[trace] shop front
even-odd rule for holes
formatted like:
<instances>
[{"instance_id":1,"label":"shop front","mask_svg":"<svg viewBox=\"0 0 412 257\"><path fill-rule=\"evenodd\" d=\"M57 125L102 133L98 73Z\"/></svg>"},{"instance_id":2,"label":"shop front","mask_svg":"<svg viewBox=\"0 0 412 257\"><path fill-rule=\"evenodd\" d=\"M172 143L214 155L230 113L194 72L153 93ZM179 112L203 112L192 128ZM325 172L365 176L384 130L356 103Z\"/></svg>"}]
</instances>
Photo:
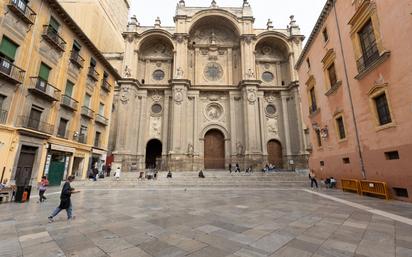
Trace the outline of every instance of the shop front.
<instances>
[{"instance_id":1,"label":"shop front","mask_svg":"<svg viewBox=\"0 0 412 257\"><path fill-rule=\"evenodd\" d=\"M50 187L51 186L60 186L61 182L65 179L70 172L72 163L72 158L76 149L54 144L50 144L50 147L47 154L45 166L45 170L44 174L48 177Z\"/></svg>"}]
</instances>

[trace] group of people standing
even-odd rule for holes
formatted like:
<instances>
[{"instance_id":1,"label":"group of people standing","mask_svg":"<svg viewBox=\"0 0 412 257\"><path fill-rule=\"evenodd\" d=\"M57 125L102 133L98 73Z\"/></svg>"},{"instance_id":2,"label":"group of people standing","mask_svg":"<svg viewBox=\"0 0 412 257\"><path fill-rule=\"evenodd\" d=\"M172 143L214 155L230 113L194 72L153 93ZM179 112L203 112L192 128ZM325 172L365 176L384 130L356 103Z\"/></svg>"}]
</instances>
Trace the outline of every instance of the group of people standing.
<instances>
[{"instance_id":1,"label":"group of people standing","mask_svg":"<svg viewBox=\"0 0 412 257\"><path fill-rule=\"evenodd\" d=\"M334 177L330 177L328 178L327 178L323 181L326 187L329 188L336 188L337 181L336 180ZM311 182L311 188L314 188L314 185L317 189L318 187L318 183L316 177L316 175L313 169L311 169L309 174L309 178Z\"/></svg>"},{"instance_id":2,"label":"group of people standing","mask_svg":"<svg viewBox=\"0 0 412 257\"><path fill-rule=\"evenodd\" d=\"M233 168L232 164L229 164L228 169L229 167L229 171L230 173L235 172L235 173L238 172L240 173L241 171L240 167L238 163L237 162ZM245 173L249 173L253 172L252 166L249 166L249 167L245 169Z\"/></svg>"}]
</instances>

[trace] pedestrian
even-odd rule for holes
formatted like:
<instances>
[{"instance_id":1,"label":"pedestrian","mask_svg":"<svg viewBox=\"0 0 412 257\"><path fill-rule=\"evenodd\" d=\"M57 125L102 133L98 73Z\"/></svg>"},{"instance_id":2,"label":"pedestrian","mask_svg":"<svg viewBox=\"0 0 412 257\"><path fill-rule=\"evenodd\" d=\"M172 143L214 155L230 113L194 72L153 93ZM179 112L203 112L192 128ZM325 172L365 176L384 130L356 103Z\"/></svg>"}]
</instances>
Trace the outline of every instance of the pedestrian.
<instances>
[{"instance_id":1,"label":"pedestrian","mask_svg":"<svg viewBox=\"0 0 412 257\"><path fill-rule=\"evenodd\" d=\"M318 184L316 178L316 176L313 169L311 169L309 174L309 178L311 181L311 188L313 188L314 183L317 189L318 188Z\"/></svg>"},{"instance_id":2,"label":"pedestrian","mask_svg":"<svg viewBox=\"0 0 412 257\"><path fill-rule=\"evenodd\" d=\"M73 209L72 207L71 198L71 194L76 193L80 192L79 191L75 191L75 189L71 187L70 183L74 180L74 176L69 176L63 186L60 197L60 203L59 205L48 218L49 222L54 222L54 217L64 209L65 209L67 213L68 221L71 221L73 217L72 214Z\"/></svg>"},{"instance_id":3,"label":"pedestrian","mask_svg":"<svg viewBox=\"0 0 412 257\"><path fill-rule=\"evenodd\" d=\"M229 172L232 173L232 166L233 165L229 164Z\"/></svg>"},{"instance_id":4,"label":"pedestrian","mask_svg":"<svg viewBox=\"0 0 412 257\"><path fill-rule=\"evenodd\" d=\"M42 178L40 182L39 183L39 202L42 202L47 199L44 195L46 191L49 184L49 182L46 176L42 176Z\"/></svg>"},{"instance_id":5,"label":"pedestrian","mask_svg":"<svg viewBox=\"0 0 412 257\"><path fill-rule=\"evenodd\" d=\"M169 170L167 174L167 178L171 178L170 179L172 178L172 174L170 170Z\"/></svg>"},{"instance_id":6,"label":"pedestrian","mask_svg":"<svg viewBox=\"0 0 412 257\"><path fill-rule=\"evenodd\" d=\"M199 178L205 178L205 176L203 172L203 170L200 170L199 174L198 175Z\"/></svg>"},{"instance_id":7,"label":"pedestrian","mask_svg":"<svg viewBox=\"0 0 412 257\"><path fill-rule=\"evenodd\" d=\"M119 181L121 173L121 171L120 167L117 167L115 173L115 177L116 181Z\"/></svg>"},{"instance_id":8,"label":"pedestrian","mask_svg":"<svg viewBox=\"0 0 412 257\"><path fill-rule=\"evenodd\" d=\"M240 173L240 167L238 163L236 163L235 168L235 173L238 172Z\"/></svg>"},{"instance_id":9,"label":"pedestrian","mask_svg":"<svg viewBox=\"0 0 412 257\"><path fill-rule=\"evenodd\" d=\"M110 177L111 168L111 164L108 164L106 167L106 177Z\"/></svg>"}]
</instances>

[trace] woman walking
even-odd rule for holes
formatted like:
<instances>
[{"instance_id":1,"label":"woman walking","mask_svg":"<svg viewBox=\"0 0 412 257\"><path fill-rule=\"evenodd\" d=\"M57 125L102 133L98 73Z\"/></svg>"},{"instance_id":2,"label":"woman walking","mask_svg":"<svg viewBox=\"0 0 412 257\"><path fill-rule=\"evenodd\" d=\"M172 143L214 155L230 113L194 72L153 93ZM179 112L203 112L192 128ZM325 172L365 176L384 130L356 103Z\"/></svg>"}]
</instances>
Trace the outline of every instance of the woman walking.
<instances>
[{"instance_id":1,"label":"woman walking","mask_svg":"<svg viewBox=\"0 0 412 257\"><path fill-rule=\"evenodd\" d=\"M49 181L48 181L46 176L42 176L42 178L39 184L39 201L40 203L47 199L44 195L47 189L48 184L49 186Z\"/></svg>"}]
</instances>

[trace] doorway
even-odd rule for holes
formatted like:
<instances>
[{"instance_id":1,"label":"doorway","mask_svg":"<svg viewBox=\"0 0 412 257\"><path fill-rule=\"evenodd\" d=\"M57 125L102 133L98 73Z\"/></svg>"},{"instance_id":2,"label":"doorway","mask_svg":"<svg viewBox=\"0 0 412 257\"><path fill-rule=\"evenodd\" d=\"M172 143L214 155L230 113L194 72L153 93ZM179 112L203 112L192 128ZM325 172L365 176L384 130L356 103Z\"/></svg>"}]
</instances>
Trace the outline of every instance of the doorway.
<instances>
[{"instance_id":1,"label":"doorway","mask_svg":"<svg viewBox=\"0 0 412 257\"><path fill-rule=\"evenodd\" d=\"M37 150L37 147L23 146L21 148L20 154L17 166L15 178L16 182L16 186L25 186L30 185L32 174L33 167Z\"/></svg>"},{"instance_id":2,"label":"doorway","mask_svg":"<svg viewBox=\"0 0 412 257\"><path fill-rule=\"evenodd\" d=\"M66 156L62 154L52 154L51 160L49 168L48 178L50 187L51 186L60 186L61 183L64 177L65 170L66 164Z\"/></svg>"},{"instance_id":3,"label":"doorway","mask_svg":"<svg viewBox=\"0 0 412 257\"><path fill-rule=\"evenodd\" d=\"M151 139L147 144L146 150L146 154L145 163L146 169L151 169L160 168L160 163L157 163L157 160L161 159L162 153L162 144L159 140L155 139Z\"/></svg>"},{"instance_id":4,"label":"doorway","mask_svg":"<svg viewBox=\"0 0 412 257\"><path fill-rule=\"evenodd\" d=\"M205 169L225 169L225 139L223 134L219 130L213 129L206 133L204 143L204 163Z\"/></svg>"},{"instance_id":5,"label":"doorway","mask_svg":"<svg viewBox=\"0 0 412 257\"><path fill-rule=\"evenodd\" d=\"M275 165L276 168L281 168L283 167L282 152L282 147L279 141L275 140L270 140L268 143L267 147L268 155L268 162L273 165Z\"/></svg>"}]
</instances>

